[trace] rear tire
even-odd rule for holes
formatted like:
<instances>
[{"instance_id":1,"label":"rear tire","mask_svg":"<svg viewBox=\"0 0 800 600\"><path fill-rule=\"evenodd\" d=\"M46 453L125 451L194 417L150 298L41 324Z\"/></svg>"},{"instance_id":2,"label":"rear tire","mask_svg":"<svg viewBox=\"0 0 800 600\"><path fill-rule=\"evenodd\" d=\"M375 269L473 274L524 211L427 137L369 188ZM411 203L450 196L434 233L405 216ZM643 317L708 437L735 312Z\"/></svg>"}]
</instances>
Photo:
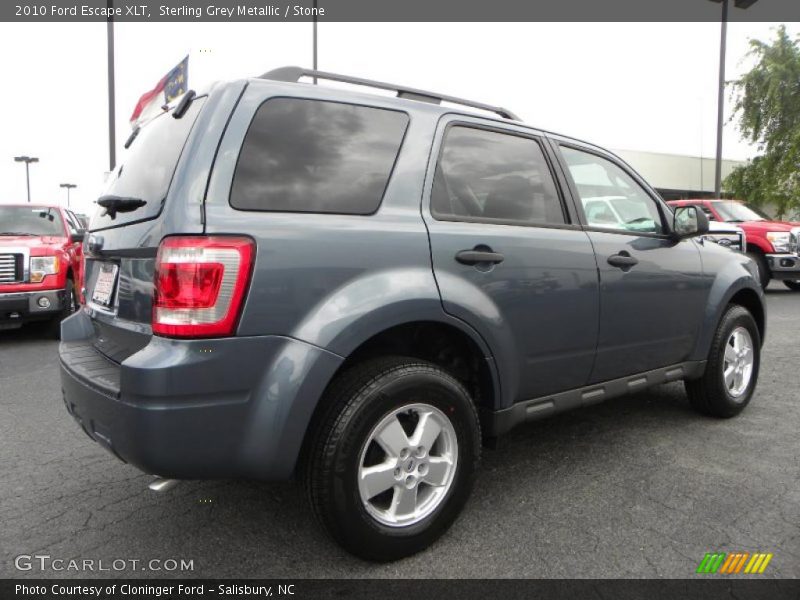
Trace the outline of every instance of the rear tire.
<instances>
[{"instance_id":1,"label":"rear tire","mask_svg":"<svg viewBox=\"0 0 800 600\"><path fill-rule=\"evenodd\" d=\"M740 305L730 305L723 316L712 341L705 373L701 378L685 382L685 386L691 405L700 413L720 418L728 418L738 415L750 401L757 383L760 361L761 340L759 330L750 312Z\"/></svg>"},{"instance_id":2,"label":"rear tire","mask_svg":"<svg viewBox=\"0 0 800 600\"><path fill-rule=\"evenodd\" d=\"M783 282L786 287L793 291L800 291L800 280L796 281L790 280L784 280Z\"/></svg>"},{"instance_id":3,"label":"rear tire","mask_svg":"<svg viewBox=\"0 0 800 600\"><path fill-rule=\"evenodd\" d=\"M48 335L53 339L60 340L61 321L74 313L77 308L78 304L74 286L72 279L67 279L64 291L64 306L57 316L51 319L48 325Z\"/></svg>"},{"instance_id":4,"label":"rear tire","mask_svg":"<svg viewBox=\"0 0 800 600\"><path fill-rule=\"evenodd\" d=\"M756 263L758 270L758 279L762 289L766 289L769 284L771 278L769 268L763 253L752 251L745 254L752 259Z\"/></svg>"},{"instance_id":5,"label":"rear tire","mask_svg":"<svg viewBox=\"0 0 800 600\"><path fill-rule=\"evenodd\" d=\"M412 358L390 357L368 361L345 372L336 379L321 401L328 408L317 424L305 467L306 490L315 516L331 536L348 551L367 560L390 561L411 555L427 547L445 532L459 515L470 493L480 456L481 439L477 409L464 386L438 366Z\"/></svg>"}]
</instances>

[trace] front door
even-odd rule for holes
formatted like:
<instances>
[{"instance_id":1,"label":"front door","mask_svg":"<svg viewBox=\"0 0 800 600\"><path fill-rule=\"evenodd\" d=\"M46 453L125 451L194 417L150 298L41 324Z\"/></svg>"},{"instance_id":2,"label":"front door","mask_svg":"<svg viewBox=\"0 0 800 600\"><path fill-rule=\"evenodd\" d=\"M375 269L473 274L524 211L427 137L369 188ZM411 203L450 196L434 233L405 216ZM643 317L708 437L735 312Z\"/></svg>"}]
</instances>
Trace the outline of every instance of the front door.
<instances>
[{"instance_id":1,"label":"front door","mask_svg":"<svg viewBox=\"0 0 800 600\"><path fill-rule=\"evenodd\" d=\"M496 124L461 119L443 125L437 137L429 202L424 202L423 214L430 233L433 267L446 312L469 323L488 341L495 355L506 402L526 400L586 384L591 370L597 338L598 312L598 283L595 259L589 238L570 215L553 171L552 156L540 137L523 128L498 128Z\"/></svg>"},{"instance_id":2,"label":"front door","mask_svg":"<svg viewBox=\"0 0 800 600\"><path fill-rule=\"evenodd\" d=\"M586 228L595 250L600 277L600 323L597 357L590 381L595 383L674 364L687 360L693 348L703 317L708 285L704 280L699 249L693 240L676 241L668 235L667 219L671 214L664 204L648 192L620 162L589 149L561 144L559 148L584 214Z\"/></svg>"}]
</instances>

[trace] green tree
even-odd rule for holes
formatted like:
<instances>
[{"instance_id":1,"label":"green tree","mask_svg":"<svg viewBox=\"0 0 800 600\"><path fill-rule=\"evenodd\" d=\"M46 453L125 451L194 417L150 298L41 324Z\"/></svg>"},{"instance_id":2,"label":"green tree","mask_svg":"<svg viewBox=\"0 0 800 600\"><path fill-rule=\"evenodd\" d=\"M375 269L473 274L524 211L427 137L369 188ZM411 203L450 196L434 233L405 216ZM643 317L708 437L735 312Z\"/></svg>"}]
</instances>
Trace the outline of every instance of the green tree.
<instances>
[{"instance_id":1,"label":"green tree","mask_svg":"<svg viewBox=\"0 0 800 600\"><path fill-rule=\"evenodd\" d=\"M724 188L737 197L743 198L757 205L774 204L780 217L800 207L800 38L792 41L782 24L777 29L775 38L770 44L751 39L749 54L758 61L750 71L737 80L730 82L734 101L734 113L730 120L737 119L743 139L757 146L759 155L747 164L736 168L724 181Z\"/></svg>"}]
</instances>

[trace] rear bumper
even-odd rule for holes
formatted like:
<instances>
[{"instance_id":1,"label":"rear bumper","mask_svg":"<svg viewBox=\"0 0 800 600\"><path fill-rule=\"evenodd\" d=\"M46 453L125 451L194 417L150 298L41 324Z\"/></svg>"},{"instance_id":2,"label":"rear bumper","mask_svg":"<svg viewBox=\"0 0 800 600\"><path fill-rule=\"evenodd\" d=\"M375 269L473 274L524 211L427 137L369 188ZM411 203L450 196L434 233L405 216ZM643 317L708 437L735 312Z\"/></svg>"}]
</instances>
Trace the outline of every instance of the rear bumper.
<instances>
[{"instance_id":1,"label":"rear bumper","mask_svg":"<svg viewBox=\"0 0 800 600\"><path fill-rule=\"evenodd\" d=\"M232 338L212 340L173 340L156 337L144 348L118 365L96 352L87 333L92 330L86 315L81 311L63 323L60 356L63 399L68 410L88 436L122 460L150 474L179 479L199 479L241 477L271 480L288 479L294 470L306 430L320 395L342 361L339 356L296 340L275 336Z\"/></svg>"},{"instance_id":2,"label":"rear bumper","mask_svg":"<svg viewBox=\"0 0 800 600\"><path fill-rule=\"evenodd\" d=\"M26 321L45 319L57 316L62 310L64 305L64 290L46 290L26 292L0 292L0 324L9 325L20 324Z\"/></svg>"},{"instance_id":3,"label":"rear bumper","mask_svg":"<svg viewBox=\"0 0 800 600\"><path fill-rule=\"evenodd\" d=\"M773 278L778 279L800 279L800 257L796 254L766 254L765 256Z\"/></svg>"}]
</instances>

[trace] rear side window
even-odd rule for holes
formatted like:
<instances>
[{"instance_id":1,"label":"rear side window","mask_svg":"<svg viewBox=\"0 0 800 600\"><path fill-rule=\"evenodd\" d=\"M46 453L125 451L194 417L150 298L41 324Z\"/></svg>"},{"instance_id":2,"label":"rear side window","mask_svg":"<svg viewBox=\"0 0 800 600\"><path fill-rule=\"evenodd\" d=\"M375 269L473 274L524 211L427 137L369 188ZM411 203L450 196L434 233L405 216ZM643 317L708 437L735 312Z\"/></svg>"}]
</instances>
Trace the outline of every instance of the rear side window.
<instances>
[{"instance_id":1,"label":"rear side window","mask_svg":"<svg viewBox=\"0 0 800 600\"><path fill-rule=\"evenodd\" d=\"M172 118L172 112L165 112L143 126L133 141L121 164L112 172L104 195L118 196L143 200L146 204L130 212L117 212L114 219L104 214L105 210L101 208L95 213L90 224L91 230L117 226L134 221L140 221L156 217L160 212L168 191L176 166L193 125L205 101L205 97L198 97L193 100L185 114L179 119Z\"/></svg>"},{"instance_id":2,"label":"rear side window","mask_svg":"<svg viewBox=\"0 0 800 600\"><path fill-rule=\"evenodd\" d=\"M229 204L242 210L347 214L365 215L375 212L380 204L408 125L408 116L402 112L340 103L292 98L274 98L259 107L245 137L234 175Z\"/></svg>"},{"instance_id":3,"label":"rear side window","mask_svg":"<svg viewBox=\"0 0 800 600\"><path fill-rule=\"evenodd\" d=\"M556 187L541 147L535 139L463 126L454 126L447 131L440 159L435 172L431 201L432 215L439 220L448 220L528 225L565 224L565 218Z\"/></svg>"}]
</instances>

